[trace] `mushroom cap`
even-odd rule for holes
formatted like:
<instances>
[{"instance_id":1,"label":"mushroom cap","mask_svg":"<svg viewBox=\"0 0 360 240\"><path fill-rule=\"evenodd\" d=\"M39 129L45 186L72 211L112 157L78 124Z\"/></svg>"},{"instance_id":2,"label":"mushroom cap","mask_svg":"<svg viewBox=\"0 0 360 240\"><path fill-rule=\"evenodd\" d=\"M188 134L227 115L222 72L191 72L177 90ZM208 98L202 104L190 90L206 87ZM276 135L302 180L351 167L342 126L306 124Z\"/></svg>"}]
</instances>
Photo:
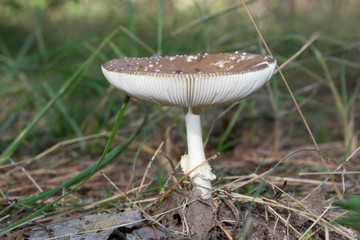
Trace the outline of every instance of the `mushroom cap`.
<instances>
[{"instance_id":1,"label":"mushroom cap","mask_svg":"<svg viewBox=\"0 0 360 240\"><path fill-rule=\"evenodd\" d=\"M253 93L265 84L272 76L276 66L276 61L273 57L264 55L234 52L236 53L230 53L187 55L146 58L124 58L111 60L102 65L102 69L103 73L109 82L117 88L129 95L144 101L161 105L172 106L178 106L186 108L198 108L216 105L222 105L239 101L244 98Z\"/></svg>"}]
</instances>

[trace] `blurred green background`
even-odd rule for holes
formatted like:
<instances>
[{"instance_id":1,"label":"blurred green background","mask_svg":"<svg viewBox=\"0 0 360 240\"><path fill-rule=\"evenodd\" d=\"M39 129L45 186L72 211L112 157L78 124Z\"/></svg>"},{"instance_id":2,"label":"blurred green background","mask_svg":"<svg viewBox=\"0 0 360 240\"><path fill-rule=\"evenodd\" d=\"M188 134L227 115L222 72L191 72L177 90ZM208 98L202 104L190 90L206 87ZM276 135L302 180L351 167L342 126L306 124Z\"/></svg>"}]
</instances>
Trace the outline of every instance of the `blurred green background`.
<instances>
[{"instance_id":1,"label":"blurred green background","mask_svg":"<svg viewBox=\"0 0 360 240\"><path fill-rule=\"evenodd\" d=\"M73 81L58 102L49 109L16 149L16 156L35 154L62 140L83 136L111 129L124 96L110 87L100 71L100 65L110 59L120 57L147 57L157 54L166 55L239 51L258 53L266 53L263 46L240 1L228 0L221 1L209 0L165 0L160 8L161 1L149 0L52 0L0 0L0 152L4 151L67 82ZM356 145L359 117L360 29L360 2L356 0L320 0L316 1L300 0L256 0L245 1L279 65L299 50L314 33L321 33L316 41L297 58L283 69L285 76L308 120L317 140L321 143L341 140L346 147L351 140ZM272 134L273 129L292 140L293 145L311 143L300 118L281 79L276 75L267 88L263 89L249 100L244 115L234 117L235 108L231 111L227 121L233 118L238 122L251 127L253 135ZM132 132L131 124L143 117L144 108L151 108L153 117L164 109L132 101L126 117L125 125L121 126L121 135L126 136ZM181 109L169 111L167 117L181 126L175 135L185 140ZM228 146L220 150L225 151L243 140L236 128L224 139ZM205 111L204 129L208 130L213 120L225 107L220 107ZM210 142L210 148L215 150L226 127L219 123ZM119 30L97 54L96 49L115 29ZM284 143L278 142L276 148L290 147ZM251 119L260 119L258 125L251 125ZM87 62L88 58L95 53L95 57Z\"/></svg>"}]
</instances>

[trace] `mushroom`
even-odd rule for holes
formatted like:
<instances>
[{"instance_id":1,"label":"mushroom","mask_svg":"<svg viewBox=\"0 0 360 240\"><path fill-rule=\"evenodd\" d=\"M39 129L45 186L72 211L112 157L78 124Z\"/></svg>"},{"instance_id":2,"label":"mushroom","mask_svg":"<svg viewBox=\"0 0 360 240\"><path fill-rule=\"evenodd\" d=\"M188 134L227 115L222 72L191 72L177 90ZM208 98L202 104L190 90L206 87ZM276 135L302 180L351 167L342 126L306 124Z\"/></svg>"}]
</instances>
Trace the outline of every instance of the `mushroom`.
<instances>
[{"instance_id":1,"label":"mushroom","mask_svg":"<svg viewBox=\"0 0 360 240\"><path fill-rule=\"evenodd\" d=\"M124 58L111 60L102 65L103 74L112 85L129 95L143 101L168 106L178 106L184 108L187 137L188 155L184 155L181 160L181 167L186 174L206 160L203 145L200 117L201 108L211 106L228 104L242 100L263 86L272 76L277 62L273 57L264 55L234 52L230 53L183 55L148 58ZM211 172L210 164L206 163L194 171L190 175L197 188L201 190L203 198L210 198L211 181L217 177Z\"/></svg>"}]
</instances>

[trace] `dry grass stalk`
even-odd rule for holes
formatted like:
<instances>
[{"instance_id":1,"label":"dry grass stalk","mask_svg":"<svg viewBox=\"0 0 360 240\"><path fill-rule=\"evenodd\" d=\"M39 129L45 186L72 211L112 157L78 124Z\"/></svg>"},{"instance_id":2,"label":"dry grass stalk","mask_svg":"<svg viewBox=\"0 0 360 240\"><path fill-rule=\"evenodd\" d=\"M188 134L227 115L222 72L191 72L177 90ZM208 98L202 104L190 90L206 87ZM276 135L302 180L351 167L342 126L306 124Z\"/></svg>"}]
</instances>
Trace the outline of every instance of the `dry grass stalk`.
<instances>
[{"instance_id":1,"label":"dry grass stalk","mask_svg":"<svg viewBox=\"0 0 360 240\"><path fill-rule=\"evenodd\" d=\"M274 75L280 71L286 66L290 63L296 58L311 45L314 41L318 39L320 35L321 34L317 32L313 34L312 34L310 38L308 40L299 50L283 63L275 70Z\"/></svg>"},{"instance_id":2,"label":"dry grass stalk","mask_svg":"<svg viewBox=\"0 0 360 240\"><path fill-rule=\"evenodd\" d=\"M35 156L31 158L25 159L21 161L15 162L15 165L18 165L22 164L26 165L34 162L41 159L47 155L63 146L83 141L100 137L104 136L108 136L107 135L103 133L98 133L100 134L95 134L73 139L63 141L58 143L54 145L48 149ZM9 164L5 164L1 166L0 165L0 170L6 168L15 166L11 163Z\"/></svg>"},{"instance_id":3,"label":"dry grass stalk","mask_svg":"<svg viewBox=\"0 0 360 240\"><path fill-rule=\"evenodd\" d=\"M114 184L114 182L109 178L108 178L106 174L105 174L101 171L98 172L115 188L120 194L121 195L123 195L121 196L125 198L131 203L129 204L133 204L133 201L129 198L127 197L125 193L118 188L116 184Z\"/></svg>"},{"instance_id":4,"label":"dry grass stalk","mask_svg":"<svg viewBox=\"0 0 360 240\"><path fill-rule=\"evenodd\" d=\"M160 196L161 195L165 192L165 190L168 186L169 183L172 178L174 182L177 182L177 180L175 176L173 176L177 173L175 172L174 171L174 173L169 176L166 181L160 192ZM180 165L180 162L178 162L178 163L175 167L175 171L176 171ZM178 185L178 188L181 189L181 187L182 186Z\"/></svg>"},{"instance_id":5,"label":"dry grass stalk","mask_svg":"<svg viewBox=\"0 0 360 240\"><path fill-rule=\"evenodd\" d=\"M309 179L295 178L289 177L285 177L269 176L268 179L272 181L275 184L281 184L285 181L286 181L294 185L301 185L308 184L317 185L322 183L322 181L318 180ZM247 176L228 176L221 178L225 180L240 179L246 179L250 176L249 175ZM327 182L325 182L324 185L331 185L331 183ZM253 180L257 182L261 180L258 177L258 179ZM340 185L339 183L336 184Z\"/></svg>"},{"instance_id":6,"label":"dry grass stalk","mask_svg":"<svg viewBox=\"0 0 360 240\"><path fill-rule=\"evenodd\" d=\"M316 214L308 213L293 207L286 206L276 201L262 197L263 198L256 198L249 196L241 194L235 193L229 193L230 196L237 201L242 202L240 203L253 202L263 205L264 206L269 206L273 207L280 208L293 212L313 222L317 220L318 216ZM336 232L341 235L348 237L349 239L353 239L354 237L349 234L347 229L341 226L332 225L331 228ZM317 221L320 221L322 225L329 225L329 221L323 218L321 218Z\"/></svg>"},{"instance_id":7,"label":"dry grass stalk","mask_svg":"<svg viewBox=\"0 0 360 240\"><path fill-rule=\"evenodd\" d=\"M348 214L349 212L350 214L350 211L346 211L342 213L335 217L329 221L329 224L333 224L336 220ZM321 230L321 228L317 228L319 229L314 230L311 234L307 235L307 239L311 238L314 235L319 231ZM345 227L344 231L348 231L349 235L355 236L356 234L349 229L346 229ZM324 226L328 232L328 228L327 225L324 225Z\"/></svg>"},{"instance_id":8,"label":"dry grass stalk","mask_svg":"<svg viewBox=\"0 0 360 240\"><path fill-rule=\"evenodd\" d=\"M59 142L54 145L46 150L37 155L33 157L29 158L13 163L11 163L0 166L0 170L5 169L10 167L14 167L14 163L16 166L21 165L25 166L29 164L42 159L46 156L64 146L88 140L95 139L101 137L109 137L111 133L106 131L100 131L102 132L98 134L94 134L78 138L71 139ZM142 150L146 152L147 153L151 153L152 155L153 151L152 148L144 144L142 146ZM127 141L125 137L117 136L116 136L115 139L121 142ZM141 144L141 142L135 140L134 142L133 140L132 146L139 147ZM14 168L7 171L6 172L7 176L18 170L18 169ZM43 171L39 174L43 174L45 170L46 171L51 171L50 169L46 170L41 169L37 171ZM58 170L53 170L57 173L63 169L56 169ZM70 172L68 171L70 170L66 169L63 171Z\"/></svg>"},{"instance_id":9,"label":"dry grass stalk","mask_svg":"<svg viewBox=\"0 0 360 240\"><path fill-rule=\"evenodd\" d=\"M360 63L355 62L340 58L331 56L327 56L329 57L324 57L328 60L338 63L344 64L350 67L356 68L360 69Z\"/></svg>"},{"instance_id":10,"label":"dry grass stalk","mask_svg":"<svg viewBox=\"0 0 360 240\"><path fill-rule=\"evenodd\" d=\"M152 157L150 161L147 166L142 179L141 182L140 186L142 186L143 185L148 172L149 171L152 164L156 157L160 151L164 143L164 141L162 141ZM140 193L141 192L141 188L139 188L138 193Z\"/></svg>"},{"instance_id":11,"label":"dry grass stalk","mask_svg":"<svg viewBox=\"0 0 360 240\"><path fill-rule=\"evenodd\" d=\"M297 231L295 227L294 227L290 224L289 223L289 218L287 219L285 219L279 214L270 206L266 206L266 209L270 209L268 210L278 218L276 219L280 219L283 222L285 226L290 227L297 235L298 236L302 235ZM274 232L276 232L275 230Z\"/></svg>"},{"instance_id":12,"label":"dry grass stalk","mask_svg":"<svg viewBox=\"0 0 360 240\"><path fill-rule=\"evenodd\" d=\"M219 114L212 122L212 123L209 129L207 135L206 133L206 137L203 145L205 149L211 134L215 126L217 120L219 120L221 118L233 108L239 104L239 102L234 102L236 103L233 103Z\"/></svg>"},{"instance_id":13,"label":"dry grass stalk","mask_svg":"<svg viewBox=\"0 0 360 240\"><path fill-rule=\"evenodd\" d=\"M320 154L320 149L311 131L306 119L305 118L291 90L281 70L277 65L277 67L278 71L291 97L306 128L310 137L312 140L315 147ZM245 4L243 0L240 0L247 14L263 43L268 52L271 56L273 56L266 42L263 37L250 13ZM330 177L334 189L339 198L341 199L343 198L341 193L335 182L333 177ZM330 171L329 167L325 161L321 154L318 155L320 159L327 171Z\"/></svg>"},{"instance_id":14,"label":"dry grass stalk","mask_svg":"<svg viewBox=\"0 0 360 240\"><path fill-rule=\"evenodd\" d=\"M153 224L154 223L158 225L162 231L166 233L170 236L174 235L164 226L158 221L154 218L145 212L139 201L138 202L139 205L133 204L133 201L124 194L105 174L101 173L116 189L121 195L125 198L137 209L141 211L146 220L147 220ZM157 150L154 155L153 158L155 158L155 157L157 153L160 149L163 143L162 141L162 143ZM135 191L136 194L138 194L138 191ZM138 199L138 195L136 198ZM151 160L152 162L153 160L153 159ZM140 190L142 189L140 188L139 188Z\"/></svg>"},{"instance_id":15,"label":"dry grass stalk","mask_svg":"<svg viewBox=\"0 0 360 240\"><path fill-rule=\"evenodd\" d=\"M344 161L344 163L339 164L337 168L333 171L335 172L339 171L342 167L344 165L348 164L348 163L352 158L354 156L359 152L360 152L360 147L358 147L355 151L351 153L349 157ZM302 201L304 201L309 197L323 185L324 185L324 183L328 181L333 175L329 175L331 176L328 176L325 180L320 183L322 184L320 184L302 199Z\"/></svg>"},{"instance_id":16,"label":"dry grass stalk","mask_svg":"<svg viewBox=\"0 0 360 240\"><path fill-rule=\"evenodd\" d=\"M306 50L320 35L319 33L314 33L309 39L296 53L292 55L289 59L279 66L279 68L275 70L274 75L280 70L284 68L285 67L297 57L302 54L302 52ZM213 121L209 129L204 142L204 148L206 148L206 146L210 137L211 134L215 126L216 121L220 119L221 118L233 108L240 103L238 102L232 104L219 114ZM274 106L273 100L271 97L271 101Z\"/></svg>"},{"instance_id":17,"label":"dry grass stalk","mask_svg":"<svg viewBox=\"0 0 360 240\"><path fill-rule=\"evenodd\" d=\"M175 30L170 34L173 38L174 37L178 35L184 31L192 28L208 20L224 14L225 13L238 8L242 6L240 5L242 4L236 3L235 4L227 7L216 12L212 14L207 15L195 20L190 23ZM246 2L249 3L254 2L253 0L250 0Z\"/></svg>"},{"instance_id":18,"label":"dry grass stalk","mask_svg":"<svg viewBox=\"0 0 360 240\"><path fill-rule=\"evenodd\" d=\"M10 217L10 214L5 215L4 217L0 218L0 222L1 222Z\"/></svg>"},{"instance_id":19,"label":"dry grass stalk","mask_svg":"<svg viewBox=\"0 0 360 240\"><path fill-rule=\"evenodd\" d=\"M226 236L229 240L233 240L233 239L228 231L224 228L220 222L216 219L216 222L217 224L220 228L225 234Z\"/></svg>"},{"instance_id":20,"label":"dry grass stalk","mask_svg":"<svg viewBox=\"0 0 360 240\"><path fill-rule=\"evenodd\" d=\"M246 157L246 160L250 160L258 163L265 162L278 162L281 160L280 155L283 152L277 152L279 153L275 156L268 156L264 161L264 157L259 156L255 153L251 156ZM308 166L314 167L319 166L323 166L322 163L320 163L316 161L315 162L311 159L303 159L299 158L301 159L288 159L287 161L292 163L294 164ZM328 163L328 165L330 168L334 168L338 166L337 164L333 163ZM262 149L258 150L261 151L261 150Z\"/></svg>"},{"instance_id":21,"label":"dry grass stalk","mask_svg":"<svg viewBox=\"0 0 360 240\"><path fill-rule=\"evenodd\" d=\"M244 176L243 178L240 178L236 180L222 186L222 189L227 189L231 191L235 191L234 190L242 187L258 179L263 177L269 173L271 171L269 170L259 175L253 173L248 176ZM242 181L244 179L249 179L244 182L239 182ZM247 178L251 177L250 178L250 179Z\"/></svg>"},{"instance_id":22,"label":"dry grass stalk","mask_svg":"<svg viewBox=\"0 0 360 240\"><path fill-rule=\"evenodd\" d=\"M306 176L323 175L351 175L360 174L360 171L347 171L339 172L333 171L331 172L301 172L297 174L300 176Z\"/></svg>"},{"instance_id":23,"label":"dry grass stalk","mask_svg":"<svg viewBox=\"0 0 360 240\"><path fill-rule=\"evenodd\" d=\"M35 180L26 170L24 167L17 167L15 163L11 158L10 160L11 164L13 164L15 168L17 168L21 170L28 178L34 185L39 191L39 192L43 192L43 190L40 186Z\"/></svg>"},{"instance_id":24,"label":"dry grass stalk","mask_svg":"<svg viewBox=\"0 0 360 240\"><path fill-rule=\"evenodd\" d=\"M32 222L36 222L35 221L44 217L44 215L40 215L36 217L34 217L34 218L19 225L15 227L9 229L1 233L4 234L5 234L13 230L22 226L24 226Z\"/></svg>"},{"instance_id":25,"label":"dry grass stalk","mask_svg":"<svg viewBox=\"0 0 360 240\"><path fill-rule=\"evenodd\" d=\"M139 38L132 33L125 27L122 25L120 25L120 29L131 38L135 41L141 46L145 49L150 53L153 55L157 54L156 53L152 48Z\"/></svg>"},{"instance_id":26,"label":"dry grass stalk","mask_svg":"<svg viewBox=\"0 0 360 240\"><path fill-rule=\"evenodd\" d=\"M299 201L295 199L295 198L288 194L281 188L271 182L271 181L263 179L267 182L267 183L271 185L275 188L282 193L282 195L286 196L287 197L294 202L299 206L303 208L314 216L316 216L316 214L312 211L309 209Z\"/></svg>"},{"instance_id":27,"label":"dry grass stalk","mask_svg":"<svg viewBox=\"0 0 360 240\"><path fill-rule=\"evenodd\" d=\"M177 185L181 183L184 179L201 166L211 160L215 160L218 155L219 154L215 154L196 166L196 167L184 175L170 188L164 193L157 198L156 201L153 202L147 206L146 205L146 209L150 208L152 206L169 194ZM205 189L205 186L201 186L204 187Z\"/></svg>"},{"instance_id":28,"label":"dry grass stalk","mask_svg":"<svg viewBox=\"0 0 360 240\"><path fill-rule=\"evenodd\" d=\"M331 207L331 205L330 205L327 207L326 208L320 216L319 214L319 216L313 223L304 233L299 239L303 239L306 235L320 220L321 219L322 219L325 214Z\"/></svg>"}]
</instances>

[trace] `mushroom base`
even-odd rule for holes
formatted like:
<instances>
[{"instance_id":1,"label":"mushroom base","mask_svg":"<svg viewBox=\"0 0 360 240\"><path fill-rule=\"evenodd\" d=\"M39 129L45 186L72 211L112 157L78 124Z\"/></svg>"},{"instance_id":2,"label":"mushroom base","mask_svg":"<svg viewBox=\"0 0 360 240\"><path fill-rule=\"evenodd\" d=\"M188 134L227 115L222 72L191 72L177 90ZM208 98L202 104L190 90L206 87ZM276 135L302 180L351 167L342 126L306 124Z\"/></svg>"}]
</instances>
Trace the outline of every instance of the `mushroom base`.
<instances>
[{"instance_id":1,"label":"mushroom base","mask_svg":"<svg viewBox=\"0 0 360 240\"><path fill-rule=\"evenodd\" d=\"M211 166L207 163L205 163L205 164L201 166L189 175L192 179L197 189L201 190L203 199L211 198L211 194L209 190L211 187L211 181L215 179L216 177L211 171ZM191 171L193 169L192 168L188 166L189 162L189 158L188 155L183 155L181 158L180 164L182 169L185 174Z\"/></svg>"},{"instance_id":2,"label":"mushroom base","mask_svg":"<svg viewBox=\"0 0 360 240\"><path fill-rule=\"evenodd\" d=\"M209 192L209 190L211 187L211 181L209 180L205 180L200 177L196 177L192 179L194 180L192 181L196 184L196 188L200 190L201 190L203 199L207 199L211 197L211 192ZM200 187L203 186L205 187Z\"/></svg>"},{"instance_id":3,"label":"mushroom base","mask_svg":"<svg viewBox=\"0 0 360 240\"><path fill-rule=\"evenodd\" d=\"M216 200L210 199L203 199L201 192L196 189L192 190L185 189L174 191L165 198L163 200L162 204L154 207L150 211L150 215L163 214L163 217L159 221L174 234L167 237L173 239L197 239L201 240L218 239L230 239L220 227L219 229L219 222L227 221L223 226L230 235L235 239L239 239L242 231L242 227L238 210L232 201L223 197L217 197ZM214 193L215 197L218 193Z\"/></svg>"}]
</instances>

